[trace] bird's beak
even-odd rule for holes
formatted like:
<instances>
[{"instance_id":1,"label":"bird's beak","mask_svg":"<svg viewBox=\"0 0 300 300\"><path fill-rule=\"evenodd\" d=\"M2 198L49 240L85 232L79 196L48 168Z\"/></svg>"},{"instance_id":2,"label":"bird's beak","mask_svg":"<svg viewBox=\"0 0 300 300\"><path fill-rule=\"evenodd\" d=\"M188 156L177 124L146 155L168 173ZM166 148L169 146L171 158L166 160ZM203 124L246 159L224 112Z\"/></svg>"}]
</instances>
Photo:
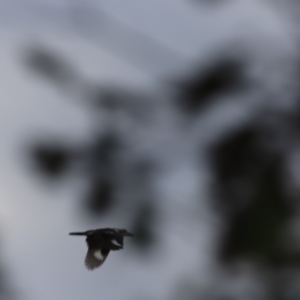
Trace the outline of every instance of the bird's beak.
<instances>
[{"instance_id":1,"label":"bird's beak","mask_svg":"<svg viewBox=\"0 0 300 300\"><path fill-rule=\"evenodd\" d=\"M129 236L133 237L134 235L134 234L127 232L127 236Z\"/></svg>"},{"instance_id":2,"label":"bird's beak","mask_svg":"<svg viewBox=\"0 0 300 300\"><path fill-rule=\"evenodd\" d=\"M131 237L135 235L127 231L125 231L124 233L123 231L123 236L131 236Z\"/></svg>"},{"instance_id":3,"label":"bird's beak","mask_svg":"<svg viewBox=\"0 0 300 300\"><path fill-rule=\"evenodd\" d=\"M86 233L87 232L70 232L69 235L77 235L81 236L84 235L85 237Z\"/></svg>"}]
</instances>

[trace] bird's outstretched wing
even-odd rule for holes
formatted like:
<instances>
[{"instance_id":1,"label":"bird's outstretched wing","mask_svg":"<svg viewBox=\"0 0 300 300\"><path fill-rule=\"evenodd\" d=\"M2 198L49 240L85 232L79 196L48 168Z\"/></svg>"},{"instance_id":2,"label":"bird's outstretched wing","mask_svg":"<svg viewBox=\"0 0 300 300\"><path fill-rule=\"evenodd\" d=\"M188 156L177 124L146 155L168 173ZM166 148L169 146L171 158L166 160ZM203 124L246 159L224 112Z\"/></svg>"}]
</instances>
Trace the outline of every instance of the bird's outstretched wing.
<instances>
[{"instance_id":1,"label":"bird's outstretched wing","mask_svg":"<svg viewBox=\"0 0 300 300\"><path fill-rule=\"evenodd\" d=\"M101 266L104 262L108 255L110 251L109 249L105 248L91 248L93 249L89 249L86 255L85 262L85 264L88 270L92 270L96 268Z\"/></svg>"},{"instance_id":2,"label":"bird's outstretched wing","mask_svg":"<svg viewBox=\"0 0 300 300\"><path fill-rule=\"evenodd\" d=\"M127 236L132 236L134 235L128 232L128 231L124 229L110 228L103 228L105 229L101 229L101 234L107 244L111 250L118 250L123 249L124 237Z\"/></svg>"}]
</instances>

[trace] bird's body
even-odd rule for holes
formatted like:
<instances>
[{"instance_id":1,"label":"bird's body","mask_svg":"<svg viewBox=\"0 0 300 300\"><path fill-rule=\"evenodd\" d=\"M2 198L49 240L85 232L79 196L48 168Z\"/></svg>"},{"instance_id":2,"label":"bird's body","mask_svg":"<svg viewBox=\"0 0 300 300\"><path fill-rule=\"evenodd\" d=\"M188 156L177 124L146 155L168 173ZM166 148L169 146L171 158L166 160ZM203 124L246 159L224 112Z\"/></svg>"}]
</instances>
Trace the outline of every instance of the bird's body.
<instances>
[{"instance_id":1,"label":"bird's body","mask_svg":"<svg viewBox=\"0 0 300 300\"><path fill-rule=\"evenodd\" d=\"M123 241L125 236L134 236L125 229L109 228L104 228L102 229L90 230L83 232L71 232L70 235L81 235L86 236L86 242L88 247L88 251L86 255L85 262L86 267L90 270L92 270L102 265L111 250L113 251L123 249Z\"/></svg>"}]
</instances>

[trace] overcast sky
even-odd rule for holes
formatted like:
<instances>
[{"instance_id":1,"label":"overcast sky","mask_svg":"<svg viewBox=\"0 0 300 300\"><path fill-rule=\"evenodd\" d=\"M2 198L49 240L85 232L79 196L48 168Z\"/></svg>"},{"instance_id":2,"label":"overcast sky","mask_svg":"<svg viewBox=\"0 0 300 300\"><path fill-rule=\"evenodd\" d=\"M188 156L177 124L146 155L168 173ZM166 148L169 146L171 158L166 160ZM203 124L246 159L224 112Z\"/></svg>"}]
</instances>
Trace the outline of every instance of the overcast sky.
<instances>
[{"instance_id":1,"label":"overcast sky","mask_svg":"<svg viewBox=\"0 0 300 300\"><path fill-rule=\"evenodd\" d=\"M35 1L12 0L0 2L1 19L0 40L0 74L1 82L0 123L1 133L0 162L2 167L0 171L1 235L4 242L2 248L12 283L19 289L23 299L34 300L73 299L140 299L147 293L150 299L166 299L174 296L170 293L181 276L196 275L200 266L204 271L208 263L199 259L199 253L207 251L205 231L191 234L191 242L182 244L182 236L175 233L167 234L157 257L146 260L141 256L135 256L128 242L124 251L110 254L104 266L94 272L86 272L83 263L86 247L83 239L68 236L68 231L81 230L104 226L122 227L118 220L107 219L95 222L79 219L75 200L81 187L75 186L72 180L52 190L29 171L24 159L22 149L30 139L47 133L69 138L76 143L86 139L90 132L89 112L79 105L66 101L68 97L51 85L30 75L20 62L21 50L33 40L39 40L68 56L84 76L98 82L117 81L139 87L153 85L159 74L169 74L177 68L186 68L195 60L204 61L210 52L215 52L232 41L249 40L248 48L259 48L257 56L265 54L260 43L265 42L270 45L275 45L274 60L291 51L293 45L288 23L276 11L259 1L227 1L219 6L201 6L181 0L115 0L89 1L96 7L100 7L116 18L154 38L160 43L173 50L175 56L171 58L153 56L153 60L159 63L149 63L142 55L145 49L132 45L123 53L112 49L122 41L92 32L88 39L83 38L68 20L67 1L51 0L36 1L37 5L43 3L54 9L48 20L39 15L40 10L33 11ZM182 197L197 188L194 180L186 180L194 177L193 170L188 162L175 169L165 180L166 203L171 200L173 187L178 186L176 193ZM133 56L141 56L136 67L131 63ZM92 30L99 19L90 19ZM185 200L181 205L188 208L193 204ZM169 228L174 225L170 215ZM183 234L187 229L182 225ZM177 182L184 183L179 188ZM176 55L180 58L177 64Z\"/></svg>"}]
</instances>

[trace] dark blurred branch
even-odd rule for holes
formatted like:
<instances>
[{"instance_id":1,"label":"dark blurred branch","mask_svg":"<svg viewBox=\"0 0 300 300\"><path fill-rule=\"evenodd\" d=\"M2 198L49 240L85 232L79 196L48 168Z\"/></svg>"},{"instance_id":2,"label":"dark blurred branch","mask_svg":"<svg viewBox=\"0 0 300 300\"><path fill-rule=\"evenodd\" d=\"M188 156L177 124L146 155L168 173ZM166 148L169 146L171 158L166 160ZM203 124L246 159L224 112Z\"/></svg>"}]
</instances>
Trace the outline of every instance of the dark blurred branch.
<instances>
[{"instance_id":1,"label":"dark blurred branch","mask_svg":"<svg viewBox=\"0 0 300 300\"><path fill-rule=\"evenodd\" d=\"M212 62L204 69L197 71L189 77L177 82L175 85L179 91L179 96L178 103L181 109L191 115L195 116L202 110L211 105L214 99L227 94L231 94L244 90L246 85L245 74L244 76L245 67L243 62L237 58L227 58L222 56Z\"/></svg>"},{"instance_id":2,"label":"dark blurred branch","mask_svg":"<svg viewBox=\"0 0 300 300\"><path fill-rule=\"evenodd\" d=\"M41 75L45 76L49 80L62 87L66 86L75 80L77 76L77 73L73 67L68 63L67 59L62 57L40 45L33 45L26 52L25 57L25 61L31 69Z\"/></svg>"}]
</instances>

